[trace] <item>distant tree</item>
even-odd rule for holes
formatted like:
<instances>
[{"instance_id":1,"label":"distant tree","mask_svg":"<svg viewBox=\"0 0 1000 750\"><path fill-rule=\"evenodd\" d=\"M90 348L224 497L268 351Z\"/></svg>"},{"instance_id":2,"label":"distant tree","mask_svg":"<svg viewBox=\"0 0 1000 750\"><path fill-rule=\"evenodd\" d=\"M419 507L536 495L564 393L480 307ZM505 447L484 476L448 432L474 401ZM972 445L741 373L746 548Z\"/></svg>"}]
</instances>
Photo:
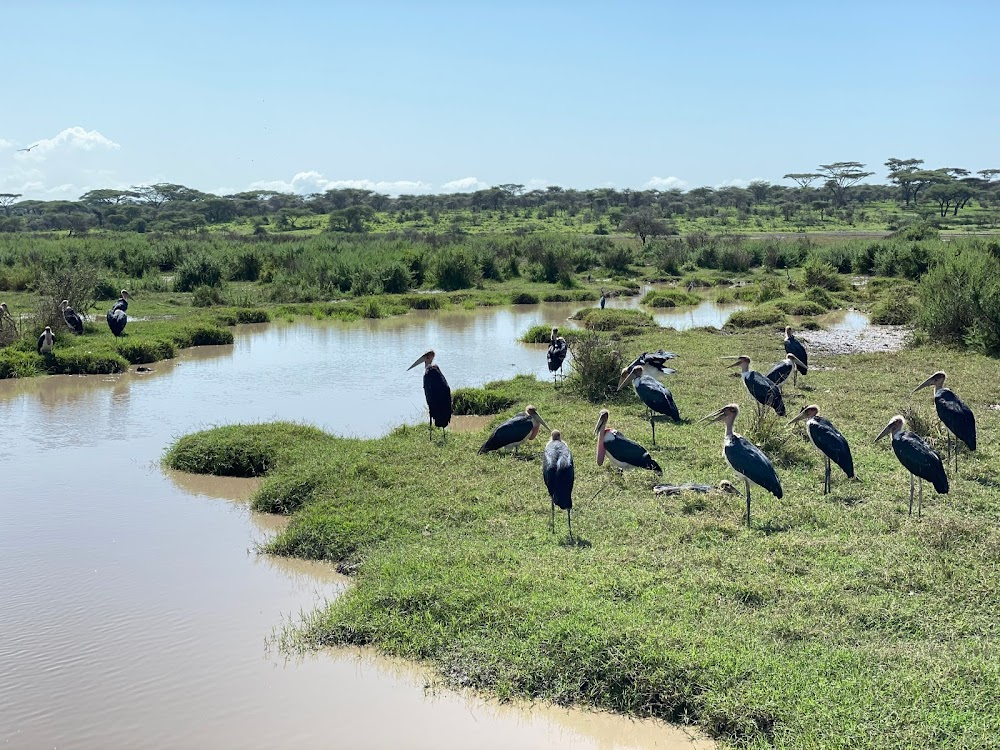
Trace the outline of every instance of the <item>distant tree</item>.
<instances>
[{"instance_id":1,"label":"distant tree","mask_svg":"<svg viewBox=\"0 0 1000 750\"><path fill-rule=\"evenodd\" d=\"M627 215L618 227L619 231L629 232L638 236L644 246L648 237L656 237L668 234L672 231L668 224L645 210L640 210Z\"/></svg>"},{"instance_id":2,"label":"distant tree","mask_svg":"<svg viewBox=\"0 0 1000 750\"><path fill-rule=\"evenodd\" d=\"M783 175L783 179L790 179L794 181L803 189L808 188L816 180L823 176L823 175L815 173L791 173Z\"/></svg>"},{"instance_id":3,"label":"distant tree","mask_svg":"<svg viewBox=\"0 0 1000 750\"><path fill-rule=\"evenodd\" d=\"M138 194L131 190L111 189L95 189L84 194L79 198L82 203L92 204L117 205L128 202L137 198Z\"/></svg>"},{"instance_id":4,"label":"distant tree","mask_svg":"<svg viewBox=\"0 0 1000 750\"><path fill-rule=\"evenodd\" d=\"M22 194L4 193L0 193L0 207L3 207L6 215L10 216L10 207L16 200L22 196Z\"/></svg>"},{"instance_id":5,"label":"distant tree","mask_svg":"<svg viewBox=\"0 0 1000 750\"><path fill-rule=\"evenodd\" d=\"M833 194L836 205L841 206L846 205L845 193L847 188L856 184L866 177L870 176L875 173L863 171L865 164L857 162L838 162L825 165L818 165L821 176L826 178L826 187L830 189Z\"/></svg>"},{"instance_id":6,"label":"distant tree","mask_svg":"<svg viewBox=\"0 0 1000 750\"><path fill-rule=\"evenodd\" d=\"M996 176L1000 175L1000 169L984 169L977 172L987 184L991 183Z\"/></svg>"},{"instance_id":7,"label":"distant tree","mask_svg":"<svg viewBox=\"0 0 1000 750\"><path fill-rule=\"evenodd\" d=\"M355 205L331 213L329 221L329 228L333 231L337 231L353 233L364 233L366 229L366 222L370 221L375 212L369 205Z\"/></svg>"},{"instance_id":8,"label":"distant tree","mask_svg":"<svg viewBox=\"0 0 1000 750\"><path fill-rule=\"evenodd\" d=\"M917 170L909 175L912 187L912 200L916 204L920 192L925 188L932 185L947 183L954 179L942 170Z\"/></svg>"},{"instance_id":9,"label":"distant tree","mask_svg":"<svg viewBox=\"0 0 1000 750\"><path fill-rule=\"evenodd\" d=\"M889 180L899 186L904 203L908 206L913 196L913 186L911 176L925 161L917 158L906 159L890 158L885 163L888 173Z\"/></svg>"},{"instance_id":10,"label":"distant tree","mask_svg":"<svg viewBox=\"0 0 1000 750\"><path fill-rule=\"evenodd\" d=\"M748 189L752 196L755 203L764 203L767 199L769 190L771 186L766 180L753 180L748 185Z\"/></svg>"}]
</instances>

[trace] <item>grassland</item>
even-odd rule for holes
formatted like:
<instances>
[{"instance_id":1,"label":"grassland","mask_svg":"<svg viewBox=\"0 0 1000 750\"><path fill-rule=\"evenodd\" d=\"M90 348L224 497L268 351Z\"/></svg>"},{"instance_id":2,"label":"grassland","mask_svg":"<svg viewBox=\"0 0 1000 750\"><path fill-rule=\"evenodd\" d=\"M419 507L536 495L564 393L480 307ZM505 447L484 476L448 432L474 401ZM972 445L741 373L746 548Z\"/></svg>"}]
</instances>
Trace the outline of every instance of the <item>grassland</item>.
<instances>
[{"instance_id":1,"label":"grassland","mask_svg":"<svg viewBox=\"0 0 1000 750\"><path fill-rule=\"evenodd\" d=\"M430 444L424 428L405 426L378 440L340 439L305 426L278 424L223 427L183 438L167 454L166 463L181 470L266 477L253 502L256 509L292 513L291 523L267 548L272 553L333 560L355 576L356 587L302 623L295 636L302 645L361 644L434 664L445 681L506 697L521 696L696 723L726 744L743 747L906 748L984 748L1000 746L1000 658L996 639L1000 613L1000 457L993 359L926 345L891 355L813 356L810 376L785 389L790 413L816 402L851 441L860 482L835 475L832 495L822 496L822 463L801 432L768 422L756 426L747 407L736 425L772 453L786 493L782 500L754 491L754 528L744 527L742 497L721 493L655 498L652 474L628 474L623 481L595 463L593 427L600 405L527 377L488 387L499 404L514 400L495 423L530 401L571 446L577 463L573 543L565 533L564 517L549 531L549 503L540 478L541 437L518 457L475 454L486 434L452 434L444 444ZM669 333L680 372L669 380L684 422L660 427L655 449L635 396L624 390L610 405L611 425L647 445L665 471L664 481L715 483L734 478L719 455L723 428L694 421L730 401L750 407L743 388L718 357L744 353L767 365L784 355L778 331L765 327L749 331ZM886 444L871 442L892 415L903 411L916 423L931 423L931 396L907 394L935 369L946 369L951 384L978 414L981 449L964 457L950 495L936 496L927 488L922 519L906 515L907 476ZM625 356L664 344L664 332L643 329L619 342ZM487 403L486 395L465 394L471 404Z\"/></svg>"}]
</instances>

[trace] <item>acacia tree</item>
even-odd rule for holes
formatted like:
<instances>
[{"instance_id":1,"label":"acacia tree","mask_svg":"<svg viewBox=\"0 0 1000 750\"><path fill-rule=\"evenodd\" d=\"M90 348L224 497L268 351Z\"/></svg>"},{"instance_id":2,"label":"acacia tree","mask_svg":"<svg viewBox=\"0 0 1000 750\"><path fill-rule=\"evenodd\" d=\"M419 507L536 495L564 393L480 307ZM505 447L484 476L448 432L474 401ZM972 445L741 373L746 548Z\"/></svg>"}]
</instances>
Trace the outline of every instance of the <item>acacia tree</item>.
<instances>
[{"instance_id":1,"label":"acacia tree","mask_svg":"<svg viewBox=\"0 0 1000 750\"><path fill-rule=\"evenodd\" d=\"M22 196L22 194L4 193L0 193L0 207L3 207L6 215L10 216L10 207L16 200Z\"/></svg>"},{"instance_id":2,"label":"acacia tree","mask_svg":"<svg viewBox=\"0 0 1000 750\"><path fill-rule=\"evenodd\" d=\"M905 205L909 206L913 193L913 186L911 176L925 161L917 158L905 159L892 158L888 159L885 163L888 173L889 180L899 186Z\"/></svg>"},{"instance_id":3,"label":"acacia tree","mask_svg":"<svg viewBox=\"0 0 1000 750\"><path fill-rule=\"evenodd\" d=\"M646 245L647 237L656 237L670 233L670 227L663 221L645 210L640 210L627 215L618 227L619 231L632 232L640 238L642 245Z\"/></svg>"},{"instance_id":4,"label":"acacia tree","mask_svg":"<svg viewBox=\"0 0 1000 750\"><path fill-rule=\"evenodd\" d=\"M856 184L866 177L870 176L875 173L863 171L866 165L858 162L837 162L826 165L819 165L820 175L826 178L826 187L830 189L833 194L835 203L839 206L847 205L845 194L847 188Z\"/></svg>"},{"instance_id":5,"label":"acacia tree","mask_svg":"<svg viewBox=\"0 0 1000 750\"><path fill-rule=\"evenodd\" d=\"M823 176L823 175L815 173L791 173L783 175L783 179L790 179L796 182L800 188L805 189L809 187L816 180Z\"/></svg>"}]
</instances>

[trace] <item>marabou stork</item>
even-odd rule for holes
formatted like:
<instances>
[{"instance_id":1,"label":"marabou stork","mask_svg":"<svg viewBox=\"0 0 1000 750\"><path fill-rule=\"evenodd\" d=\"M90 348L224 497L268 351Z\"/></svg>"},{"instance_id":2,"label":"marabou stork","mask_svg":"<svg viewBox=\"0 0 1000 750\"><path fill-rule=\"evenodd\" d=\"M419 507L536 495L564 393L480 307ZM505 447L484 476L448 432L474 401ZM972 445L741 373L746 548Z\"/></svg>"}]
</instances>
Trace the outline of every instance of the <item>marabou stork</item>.
<instances>
[{"instance_id":1,"label":"marabou stork","mask_svg":"<svg viewBox=\"0 0 1000 750\"><path fill-rule=\"evenodd\" d=\"M52 350L54 342L54 336L49 326L46 326L43 332L39 337L37 345L37 352L40 354L49 354Z\"/></svg>"},{"instance_id":2,"label":"marabou stork","mask_svg":"<svg viewBox=\"0 0 1000 750\"><path fill-rule=\"evenodd\" d=\"M781 385L791 374L796 373L799 366L805 367L800 359L794 354L788 353L783 361L777 363L767 372L766 377L776 385Z\"/></svg>"},{"instance_id":3,"label":"marabou stork","mask_svg":"<svg viewBox=\"0 0 1000 750\"><path fill-rule=\"evenodd\" d=\"M516 453L519 446L526 441L535 438L541 426L549 427L541 417L534 406L528 404L524 411L507 420L497 427L477 452L482 454L506 448L511 449Z\"/></svg>"},{"instance_id":4,"label":"marabou stork","mask_svg":"<svg viewBox=\"0 0 1000 750\"><path fill-rule=\"evenodd\" d=\"M677 373L673 368L664 366L666 361L677 357L676 353L660 350L653 352L644 352L627 365L625 369L629 371L637 365L641 365L643 370L643 374L647 376L656 377L663 375L671 375Z\"/></svg>"},{"instance_id":5,"label":"marabou stork","mask_svg":"<svg viewBox=\"0 0 1000 750\"><path fill-rule=\"evenodd\" d=\"M898 460L910 474L910 500L909 511L912 516L914 493L914 474L919 478L918 518L921 514L922 502L922 483L924 479L932 483L939 494L948 494L949 484L940 456L915 433L904 429L906 424L904 417L896 414L876 438L875 443L890 433L893 450Z\"/></svg>"},{"instance_id":6,"label":"marabou stork","mask_svg":"<svg viewBox=\"0 0 1000 750\"><path fill-rule=\"evenodd\" d=\"M9 311L6 303L0 303L0 323L8 319L12 322L14 322L14 318Z\"/></svg>"},{"instance_id":7,"label":"marabou stork","mask_svg":"<svg viewBox=\"0 0 1000 750\"><path fill-rule=\"evenodd\" d=\"M570 541L573 539L571 523L572 494L575 478L575 474L572 456L568 447L561 439L561 433L557 430L552 430L550 442L545 447L542 460L542 476L550 496L552 513L551 518L551 527L554 534L554 518L556 506L567 511L567 519Z\"/></svg>"},{"instance_id":8,"label":"marabou stork","mask_svg":"<svg viewBox=\"0 0 1000 750\"><path fill-rule=\"evenodd\" d=\"M746 356L739 356L730 366L740 366L742 370L742 379L749 393L758 403L758 412L762 415L767 406L772 406L779 416L784 416L786 412L785 407L779 387L765 376L756 371L750 370L751 359Z\"/></svg>"},{"instance_id":9,"label":"marabou stork","mask_svg":"<svg viewBox=\"0 0 1000 750\"><path fill-rule=\"evenodd\" d=\"M423 386L429 414L429 437L432 439L434 425L442 429L442 435L445 440L444 430L450 422L452 415L452 402L450 388L446 379L438 366L432 363L436 354L433 350L429 350L415 361L408 369L412 369L423 362L424 366Z\"/></svg>"},{"instance_id":10,"label":"marabou stork","mask_svg":"<svg viewBox=\"0 0 1000 750\"><path fill-rule=\"evenodd\" d=\"M855 475L850 447L845 437L834 426L829 420L819 416L819 407L815 405L810 405L803 408L801 412L788 423L789 426L804 419L806 420L806 432L814 447L825 456L825 470L824 495L831 491L831 461L839 466L845 473L849 479L853 479Z\"/></svg>"},{"instance_id":11,"label":"marabou stork","mask_svg":"<svg viewBox=\"0 0 1000 750\"><path fill-rule=\"evenodd\" d=\"M109 328L115 337L122 336L127 323L127 309L130 296L126 290L121 290L121 296L108 311L106 317Z\"/></svg>"},{"instance_id":12,"label":"marabou stork","mask_svg":"<svg viewBox=\"0 0 1000 750\"><path fill-rule=\"evenodd\" d=\"M676 422L680 422L679 412L669 389L654 378L643 374L643 369L642 365L636 365L629 371L624 371L617 390L630 380L639 399L647 407L652 433L652 441L655 446L655 415L660 414L668 417Z\"/></svg>"},{"instance_id":13,"label":"marabou stork","mask_svg":"<svg viewBox=\"0 0 1000 750\"><path fill-rule=\"evenodd\" d=\"M60 305L64 319L68 326L78 335L82 335L84 331L84 326L82 318L76 313L70 305L69 301L64 299Z\"/></svg>"},{"instance_id":14,"label":"marabou stork","mask_svg":"<svg viewBox=\"0 0 1000 750\"><path fill-rule=\"evenodd\" d=\"M783 491L779 479L770 460L760 449L747 439L733 431L733 425L740 411L738 404L730 404L699 421L704 422L723 421L727 427L723 443L723 454L730 467L745 481L747 527L751 525L751 504L750 483L752 482L772 493L776 498L782 499Z\"/></svg>"},{"instance_id":15,"label":"marabou stork","mask_svg":"<svg viewBox=\"0 0 1000 750\"><path fill-rule=\"evenodd\" d=\"M950 462L951 456L952 435L956 437L955 446L955 467L957 473L958 467L958 458L959 440L965 443L971 452L976 450L976 429L974 413L951 389L943 387L946 375L943 371L938 371L917 387L913 393L934 384L934 401L937 414L947 431L947 455Z\"/></svg>"},{"instance_id":16,"label":"marabou stork","mask_svg":"<svg viewBox=\"0 0 1000 750\"><path fill-rule=\"evenodd\" d=\"M614 429L606 427L609 417L609 411L603 408L599 414L599 418L595 428L595 434L597 438L597 466L602 466L606 457L623 475L625 470L640 469L648 469L662 476L662 469L644 447L625 437L621 433Z\"/></svg>"},{"instance_id":17,"label":"marabou stork","mask_svg":"<svg viewBox=\"0 0 1000 750\"><path fill-rule=\"evenodd\" d=\"M808 354L804 346L791 332L791 326L785 326L785 333L784 348L787 354L792 354L800 360L796 365L796 370L793 374L793 385L797 385L797 374L807 375Z\"/></svg>"},{"instance_id":18,"label":"marabou stork","mask_svg":"<svg viewBox=\"0 0 1000 750\"><path fill-rule=\"evenodd\" d=\"M603 289L601 291L600 303L600 307L602 310L605 309L606 299L605 293Z\"/></svg>"},{"instance_id":19,"label":"marabou stork","mask_svg":"<svg viewBox=\"0 0 1000 750\"><path fill-rule=\"evenodd\" d=\"M566 340L562 337L558 337L558 328L553 327L551 331L550 345L547 351L547 365L549 370L553 375L555 383L556 374L557 369L562 374L563 363L567 355L568 349Z\"/></svg>"}]
</instances>

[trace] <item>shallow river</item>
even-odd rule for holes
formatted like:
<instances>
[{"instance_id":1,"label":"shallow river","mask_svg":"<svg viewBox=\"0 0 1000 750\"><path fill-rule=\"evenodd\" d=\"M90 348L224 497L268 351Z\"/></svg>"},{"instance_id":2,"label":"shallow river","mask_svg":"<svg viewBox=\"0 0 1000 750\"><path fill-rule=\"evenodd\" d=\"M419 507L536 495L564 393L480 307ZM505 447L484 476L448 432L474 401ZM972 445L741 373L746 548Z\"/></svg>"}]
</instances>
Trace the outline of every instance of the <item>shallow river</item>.
<instances>
[{"instance_id":1,"label":"shallow river","mask_svg":"<svg viewBox=\"0 0 1000 750\"><path fill-rule=\"evenodd\" d=\"M154 373L102 377L54 377L0 382L0 573L0 746L15 748L270 748L328 746L359 748L408 747L666 748L706 746L661 723L539 706L500 705L472 696L442 691L425 694L425 671L364 652L333 650L287 662L267 640L283 623L337 595L346 583L328 565L258 556L253 543L273 533L282 519L250 513L244 502L253 482L181 475L162 471L158 461L173 438L210 425L278 419L306 421L342 435L375 436L402 422L422 422L424 409L420 372L404 369L427 348L434 348L453 389L527 372L546 378L544 347L519 344L516 337L533 324L561 324L577 305L556 304L450 313L429 312L347 325L305 322L238 328L234 346L187 349L176 360L153 365ZM706 306L702 312L679 311L677 326L722 323L729 311Z\"/></svg>"}]
</instances>

